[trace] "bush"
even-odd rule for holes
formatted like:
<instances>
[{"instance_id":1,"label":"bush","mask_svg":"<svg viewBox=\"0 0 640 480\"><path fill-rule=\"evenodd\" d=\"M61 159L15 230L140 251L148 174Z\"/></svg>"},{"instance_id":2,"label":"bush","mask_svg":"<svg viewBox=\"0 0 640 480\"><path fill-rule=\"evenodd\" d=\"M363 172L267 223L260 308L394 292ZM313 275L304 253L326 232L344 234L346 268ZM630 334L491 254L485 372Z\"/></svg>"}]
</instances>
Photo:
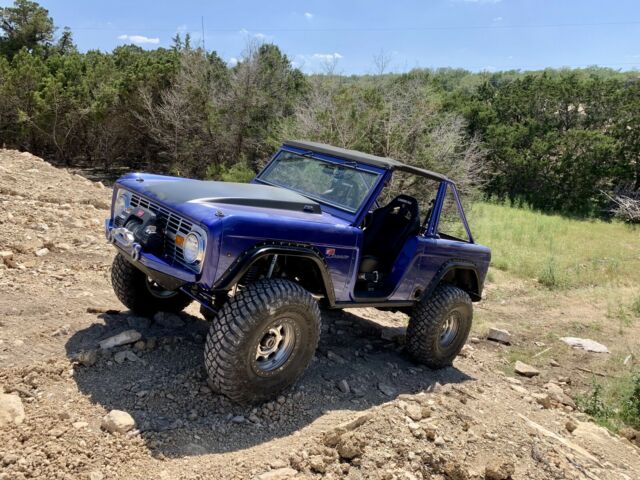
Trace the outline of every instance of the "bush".
<instances>
[{"instance_id":1,"label":"bush","mask_svg":"<svg viewBox=\"0 0 640 480\"><path fill-rule=\"evenodd\" d=\"M640 429L640 373L636 373L631 379L628 392L625 399L623 401L620 416L625 423L637 429Z\"/></svg>"},{"instance_id":2,"label":"bush","mask_svg":"<svg viewBox=\"0 0 640 480\"><path fill-rule=\"evenodd\" d=\"M230 167L224 166L218 166L210 165L206 170L206 178L208 179L229 182L248 183L255 177L256 173L248 166L244 163L236 163Z\"/></svg>"},{"instance_id":3,"label":"bush","mask_svg":"<svg viewBox=\"0 0 640 480\"><path fill-rule=\"evenodd\" d=\"M640 430L640 372L636 372L621 379L612 379L604 384L594 382L592 391L587 395L579 396L576 400L578 407L584 412L590 415L600 424L614 431L618 430L626 425Z\"/></svg>"}]
</instances>

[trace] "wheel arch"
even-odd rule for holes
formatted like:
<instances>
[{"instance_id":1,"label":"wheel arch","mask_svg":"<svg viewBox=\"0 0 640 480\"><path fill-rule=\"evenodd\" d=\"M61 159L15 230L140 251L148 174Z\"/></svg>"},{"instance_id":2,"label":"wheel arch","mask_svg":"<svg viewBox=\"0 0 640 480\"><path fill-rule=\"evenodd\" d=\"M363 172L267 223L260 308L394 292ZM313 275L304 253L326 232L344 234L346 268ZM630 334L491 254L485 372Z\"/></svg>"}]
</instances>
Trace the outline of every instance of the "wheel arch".
<instances>
[{"instance_id":1,"label":"wheel arch","mask_svg":"<svg viewBox=\"0 0 640 480\"><path fill-rule=\"evenodd\" d=\"M311 245L269 242L258 245L244 252L213 285L213 290L228 290L240 282L251 268L263 259L276 255L280 258L289 258L304 262L312 269L318 281L319 292L311 292L324 294L326 300L331 306L335 305L335 293L327 265L318 250Z\"/></svg>"},{"instance_id":2,"label":"wheel arch","mask_svg":"<svg viewBox=\"0 0 640 480\"><path fill-rule=\"evenodd\" d=\"M481 300L482 296L482 286L476 265L466 260L450 260L443 265L438 271L423 294L421 299L430 297L439 284L445 283L456 286L469 294L473 302L477 302Z\"/></svg>"}]
</instances>

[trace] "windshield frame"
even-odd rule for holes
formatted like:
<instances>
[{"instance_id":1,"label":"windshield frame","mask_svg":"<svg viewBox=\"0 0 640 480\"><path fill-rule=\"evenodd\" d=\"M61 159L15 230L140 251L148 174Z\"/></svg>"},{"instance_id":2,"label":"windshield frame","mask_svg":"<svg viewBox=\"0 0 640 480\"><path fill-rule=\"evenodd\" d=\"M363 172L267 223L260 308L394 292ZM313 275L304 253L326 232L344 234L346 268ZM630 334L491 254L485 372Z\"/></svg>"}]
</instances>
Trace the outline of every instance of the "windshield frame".
<instances>
[{"instance_id":1,"label":"windshield frame","mask_svg":"<svg viewBox=\"0 0 640 480\"><path fill-rule=\"evenodd\" d=\"M331 214L350 221L353 221L360 217L359 213L370 204L372 196L377 197L381 183L387 178L388 170L350 160L343 159L311 151L288 146L285 145L279 149L262 171L255 177L254 182L260 183L280 188L284 188L296 192L321 204L324 210ZM263 178L275 165L279 157L284 152L290 153L322 162L339 165L343 167L376 175L377 177L360 204L356 209L352 210L345 206L338 205L330 202L324 199L294 188L277 184L269 181Z\"/></svg>"}]
</instances>

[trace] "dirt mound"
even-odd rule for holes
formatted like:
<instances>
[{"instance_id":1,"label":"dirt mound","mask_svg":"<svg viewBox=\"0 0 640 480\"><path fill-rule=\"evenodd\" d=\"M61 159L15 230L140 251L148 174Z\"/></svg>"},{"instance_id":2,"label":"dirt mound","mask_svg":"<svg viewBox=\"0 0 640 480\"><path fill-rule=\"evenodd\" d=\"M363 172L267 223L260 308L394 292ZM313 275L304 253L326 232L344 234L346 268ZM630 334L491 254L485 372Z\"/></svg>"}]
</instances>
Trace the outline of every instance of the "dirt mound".
<instances>
[{"instance_id":1,"label":"dirt mound","mask_svg":"<svg viewBox=\"0 0 640 480\"><path fill-rule=\"evenodd\" d=\"M1 151L0 162L0 393L17 394L25 412L23 420L0 423L0 479L43 478L186 478L315 478L456 479L637 478L640 471L639 451L628 441L611 435L576 411L565 392L568 380L548 370L532 378L506 377L495 344L474 338L452 368L433 372L411 363L404 354L403 337L406 317L370 310L323 313L322 341L308 373L293 389L270 403L242 409L208 390L201 353L208 326L194 306L170 322L139 317L122 310L107 280L113 252L103 239L102 226L110 201L110 190L24 153ZM133 330L131 342L105 351L98 343L119 333ZM103 428L105 416L113 410L108 429Z\"/></svg>"}]
</instances>

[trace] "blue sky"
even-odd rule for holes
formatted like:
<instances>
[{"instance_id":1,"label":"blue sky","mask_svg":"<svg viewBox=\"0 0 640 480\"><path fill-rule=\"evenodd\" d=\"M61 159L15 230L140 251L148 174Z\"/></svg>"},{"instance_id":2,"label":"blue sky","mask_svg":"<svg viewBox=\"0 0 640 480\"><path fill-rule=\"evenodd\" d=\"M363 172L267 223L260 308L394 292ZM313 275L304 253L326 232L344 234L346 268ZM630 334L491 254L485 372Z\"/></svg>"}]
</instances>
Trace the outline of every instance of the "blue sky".
<instances>
[{"instance_id":1,"label":"blue sky","mask_svg":"<svg viewBox=\"0 0 640 480\"><path fill-rule=\"evenodd\" d=\"M640 67L640 2L635 0L400 0L395 2L372 0L225 1L167 0L49 0L40 2L51 13L58 27L69 26L80 49L110 50L122 43L136 43L146 48L169 45L175 32L190 32L194 43L202 42L201 17L204 21L206 48L215 50L231 64L240 56L248 40L276 43L299 67L308 72L320 71L325 63L335 61L337 71L344 74L373 72L373 57L381 52L389 59L389 71L404 71L416 67L463 67L471 70L534 69L546 67L601 65L627 70ZM0 0L0 5L6 6L13 2Z\"/></svg>"}]
</instances>

